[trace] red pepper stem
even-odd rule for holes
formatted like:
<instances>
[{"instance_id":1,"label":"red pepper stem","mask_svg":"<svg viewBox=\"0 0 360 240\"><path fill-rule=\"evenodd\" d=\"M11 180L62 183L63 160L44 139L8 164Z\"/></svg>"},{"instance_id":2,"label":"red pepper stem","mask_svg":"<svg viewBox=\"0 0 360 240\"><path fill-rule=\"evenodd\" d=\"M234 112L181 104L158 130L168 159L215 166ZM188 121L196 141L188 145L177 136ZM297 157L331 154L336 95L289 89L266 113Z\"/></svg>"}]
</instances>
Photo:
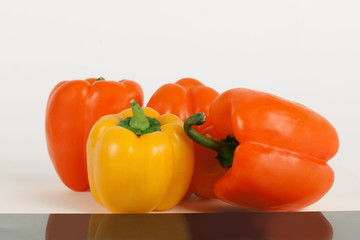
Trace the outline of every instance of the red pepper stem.
<instances>
[{"instance_id":1,"label":"red pepper stem","mask_svg":"<svg viewBox=\"0 0 360 240\"><path fill-rule=\"evenodd\" d=\"M184 123L184 130L188 137L194 141L195 142L205 147L213 150L217 152L221 151L222 147L223 144L220 142L207 137L203 135L196 131L193 127L195 125L201 125L205 123L206 119L206 117L205 113L200 112L192 115L188 118L186 120Z\"/></svg>"},{"instance_id":2,"label":"red pepper stem","mask_svg":"<svg viewBox=\"0 0 360 240\"><path fill-rule=\"evenodd\" d=\"M206 115L203 113L197 113L190 116L184 123L184 130L188 137L197 143L205 147L213 150L218 153L217 158L222 167L228 167L232 166L233 158L235 149L239 144L235 138L227 135L226 139L219 141L209 138L201 134L195 130L192 126L197 125L201 125L205 123L206 119Z\"/></svg>"}]
</instances>

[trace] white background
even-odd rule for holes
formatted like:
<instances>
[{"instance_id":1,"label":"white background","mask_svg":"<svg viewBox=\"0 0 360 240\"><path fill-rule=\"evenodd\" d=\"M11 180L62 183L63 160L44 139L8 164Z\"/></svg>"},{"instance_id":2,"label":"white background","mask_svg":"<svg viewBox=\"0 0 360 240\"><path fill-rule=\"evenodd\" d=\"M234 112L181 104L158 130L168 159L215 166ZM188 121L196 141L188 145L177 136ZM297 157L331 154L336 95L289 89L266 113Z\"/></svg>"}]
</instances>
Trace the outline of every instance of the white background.
<instances>
[{"instance_id":1,"label":"white background","mask_svg":"<svg viewBox=\"0 0 360 240\"><path fill-rule=\"evenodd\" d=\"M337 129L340 140L340 151L328 164L335 170L335 182L333 187L323 199L304 210L360 210L360 93L360 2L353 0L337 1L333 0L211 1L33 1L0 1L0 4L0 159L0 213L108 212L93 200L89 192L78 193L70 191L61 183L54 170L46 148L44 125L45 107L50 90L60 81L102 76L110 80L130 79L139 82L143 88L146 103L154 91L162 85L186 77L192 77L221 92L234 87L245 87L269 92L302 103L326 117ZM195 209L185 202L171 211L179 212L216 210L217 203L199 203Z\"/></svg>"}]
</instances>

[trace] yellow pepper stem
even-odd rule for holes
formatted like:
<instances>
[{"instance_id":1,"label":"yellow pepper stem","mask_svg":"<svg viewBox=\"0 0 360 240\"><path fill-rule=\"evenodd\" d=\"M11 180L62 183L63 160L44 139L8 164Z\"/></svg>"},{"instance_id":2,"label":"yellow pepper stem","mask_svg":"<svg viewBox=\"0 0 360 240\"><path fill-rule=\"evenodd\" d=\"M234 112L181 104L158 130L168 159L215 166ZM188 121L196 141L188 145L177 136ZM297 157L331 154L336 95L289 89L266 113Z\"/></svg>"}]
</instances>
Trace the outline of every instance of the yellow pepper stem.
<instances>
[{"instance_id":1,"label":"yellow pepper stem","mask_svg":"<svg viewBox=\"0 0 360 240\"><path fill-rule=\"evenodd\" d=\"M157 131L160 131L160 123L157 119L148 117L146 116L145 115L143 110L137 102L134 99L130 101L130 105L133 112L133 117L129 117L120 121L118 125L119 126L126 128L132 131L139 136L145 134Z\"/></svg>"},{"instance_id":2,"label":"yellow pepper stem","mask_svg":"<svg viewBox=\"0 0 360 240\"><path fill-rule=\"evenodd\" d=\"M130 102L130 105L133 112L133 116L130 122L129 123L130 127L131 127L135 129L143 131L149 128L150 126L150 124L144 113L143 109L140 106L136 101L137 100L132 99Z\"/></svg>"}]
</instances>

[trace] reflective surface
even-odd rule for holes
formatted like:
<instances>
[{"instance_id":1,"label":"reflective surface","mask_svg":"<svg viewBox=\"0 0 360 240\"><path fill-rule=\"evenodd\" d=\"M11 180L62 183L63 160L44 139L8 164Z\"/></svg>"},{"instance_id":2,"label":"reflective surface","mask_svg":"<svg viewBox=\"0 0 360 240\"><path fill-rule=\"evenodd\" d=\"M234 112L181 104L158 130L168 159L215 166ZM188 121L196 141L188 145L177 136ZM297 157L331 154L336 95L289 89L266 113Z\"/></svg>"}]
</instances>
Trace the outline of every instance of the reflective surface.
<instances>
[{"instance_id":1,"label":"reflective surface","mask_svg":"<svg viewBox=\"0 0 360 240\"><path fill-rule=\"evenodd\" d=\"M0 214L0 239L65 239L69 240L76 239L107 239L190 239L219 239L223 240L232 239L298 239L315 240L336 239L358 239L360 222L360 212L306 212L282 213L226 212L221 213L185 214L77 214Z\"/></svg>"}]
</instances>

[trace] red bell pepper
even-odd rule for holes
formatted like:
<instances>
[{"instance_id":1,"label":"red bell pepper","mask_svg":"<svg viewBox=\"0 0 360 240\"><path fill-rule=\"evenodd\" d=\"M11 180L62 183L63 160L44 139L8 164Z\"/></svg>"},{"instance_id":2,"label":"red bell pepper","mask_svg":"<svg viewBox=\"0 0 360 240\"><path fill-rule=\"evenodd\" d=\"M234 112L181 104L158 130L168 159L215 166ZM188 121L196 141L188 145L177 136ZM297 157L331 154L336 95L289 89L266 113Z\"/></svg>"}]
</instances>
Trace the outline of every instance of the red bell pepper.
<instances>
[{"instance_id":1,"label":"red bell pepper","mask_svg":"<svg viewBox=\"0 0 360 240\"><path fill-rule=\"evenodd\" d=\"M190 78L183 78L174 83L169 83L162 86L153 94L148 103L147 106L157 110L161 114L171 113L177 115L184 121L193 114L199 112L204 112L207 117L209 110L211 104L219 94L218 92L211 88L206 86L196 79ZM210 123L208 120L207 122L200 126L195 126L195 129L199 131L205 130ZM186 198L194 192L192 182L184 198ZM199 168L196 166L197 162L195 160L194 171Z\"/></svg>"},{"instance_id":2,"label":"red bell pepper","mask_svg":"<svg viewBox=\"0 0 360 240\"><path fill-rule=\"evenodd\" d=\"M46 128L46 137L49 154L56 171L65 185L71 189L77 191L86 191L89 187L87 170L86 151L86 142L92 125L102 116L108 114L117 113L127 108L130 100L135 99L141 106L143 102L143 93L140 85L135 82L127 80L117 81L106 81L102 78L97 79L91 78L85 80L63 81L56 85L49 97L46 110L46 118L45 122Z\"/></svg>"},{"instance_id":3,"label":"red bell pepper","mask_svg":"<svg viewBox=\"0 0 360 240\"><path fill-rule=\"evenodd\" d=\"M328 192L334 182L334 172L326 163L338 152L339 142L336 130L327 120L315 112L304 106L267 93L246 89L239 88L227 91L220 95L211 105L209 116L211 125L207 132L207 137L195 131L191 126L202 124L205 120L205 115L200 113L193 115L186 120L184 127L188 136L198 143L218 153L215 160L215 154L203 149L196 148L197 172L194 172L193 185L196 189L207 188L201 192L208 197L215 196L221 200L247 208L257 210L293 211L307 206L317 201ZM200 172L201 177L197 176Z\"/></svg>"},{"instance_id":4,"label":"red bell pepper","mask_svg":"<svg viewBox=\"0 0 360 240\"><path fill-rule=\"evenodd\" d=\"M176 115L184 121L191 115L198 112L203 112L208 115L209 108L211 104L214 100L219 94L214 89L205 86L197 80L192 78L184 78L179 80L175 83L170 83L166 84L161 87L153 94L148 103L147 106L156 110L161 114L171 113ZM201 129L206 127L209 123L207 122Z\"/></svg>"}]
</instances>

